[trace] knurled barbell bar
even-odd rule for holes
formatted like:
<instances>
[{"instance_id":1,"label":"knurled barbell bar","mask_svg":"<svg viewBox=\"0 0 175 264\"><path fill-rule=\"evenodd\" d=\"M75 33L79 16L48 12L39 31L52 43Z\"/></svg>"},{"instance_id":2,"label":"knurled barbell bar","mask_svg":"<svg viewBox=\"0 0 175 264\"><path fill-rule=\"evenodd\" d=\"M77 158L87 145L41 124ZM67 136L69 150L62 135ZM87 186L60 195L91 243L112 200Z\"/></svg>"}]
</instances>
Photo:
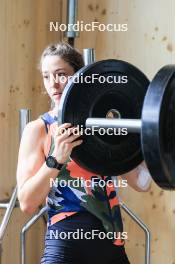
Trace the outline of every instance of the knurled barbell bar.
<instances>
[{"instance_id":1,"label":"knurled barbell bar","mask_svg":"<svg viewBox=\"0 0 175 264\"><path fill-rule=\"evenodd\" d=\"M159 186L166 189L175 189L175 183L175 100L175 65L168 65L162 68L155 76L151 83L143 73L136 67L126 62L112 59L110 60L99 61L84 67L75 74L74 79L72 78L66 86L59 105L58 118L59 123L69 122L75 126L80 125L86 128L91 128L96 125L99 128L127 128L129 133L126 135L110 136L106 134L100 135L97 130L94 135L83 135L83 144L73 150L71 156L78 164L96 174L105 175L119 175L125 173L134 168L143 160L143 155L152 177ZM104 79L99 76L107 77L112 76L117 82L100 82L98 77L90 83L85 82L87 76L92 76L94 75ZM121 82L123 76L127 76L127 82ZM83 81L76 81L80 76L83 77Z\"/></svg>"}]
</instances>

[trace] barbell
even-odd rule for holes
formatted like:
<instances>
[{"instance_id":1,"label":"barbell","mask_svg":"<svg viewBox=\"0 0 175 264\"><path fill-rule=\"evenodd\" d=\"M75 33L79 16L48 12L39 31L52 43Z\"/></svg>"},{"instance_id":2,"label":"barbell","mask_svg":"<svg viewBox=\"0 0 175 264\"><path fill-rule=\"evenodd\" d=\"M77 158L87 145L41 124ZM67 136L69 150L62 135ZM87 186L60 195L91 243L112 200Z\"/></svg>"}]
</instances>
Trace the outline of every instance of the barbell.
<instances>
[{"instance_id":1,"label":"barbell","mask_svg":"<svg viewBox=\"0 0 175 264\"><path fill-rule=\"evenodd\" d=\"M175 83L175 65L169 65L162 67L150 83L147 77L137 68L128 62L110 59L93 63L80 69L69 81L64 90L60 101L58 113L58 124L68 122L75 126L79 125L84 128L92 128L95 126L99 128L127 128L128 135L114 135L100 134L98 130L92 135L82 134L83 144L73 149L71 157L76 163L95 174L106 175L120 175L133 169L139 165L144 159L153 179L161 188L168 189L175 189ZM86 81L90 78L91 82Z\"/></svg>"}]
</instances>

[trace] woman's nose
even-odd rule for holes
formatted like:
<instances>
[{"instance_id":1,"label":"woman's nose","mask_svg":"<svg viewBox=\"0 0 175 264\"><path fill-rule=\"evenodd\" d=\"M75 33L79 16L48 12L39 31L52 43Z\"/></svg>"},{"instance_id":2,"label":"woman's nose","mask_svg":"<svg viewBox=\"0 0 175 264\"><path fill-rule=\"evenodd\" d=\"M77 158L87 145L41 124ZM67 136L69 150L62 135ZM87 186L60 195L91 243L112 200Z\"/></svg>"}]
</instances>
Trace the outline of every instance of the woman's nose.
<instances>
[{"instance_id":1,"label":"woman's nose","mask_svg":"<svg viewBox=\"0 0 175 264\"><path fill-rule=\"evenodd\" d=\"M57 88L59 88L60 84L59 83L59 79L53 75L51 75L50 78L50 87Z\"/></svg>"}]
</instances>

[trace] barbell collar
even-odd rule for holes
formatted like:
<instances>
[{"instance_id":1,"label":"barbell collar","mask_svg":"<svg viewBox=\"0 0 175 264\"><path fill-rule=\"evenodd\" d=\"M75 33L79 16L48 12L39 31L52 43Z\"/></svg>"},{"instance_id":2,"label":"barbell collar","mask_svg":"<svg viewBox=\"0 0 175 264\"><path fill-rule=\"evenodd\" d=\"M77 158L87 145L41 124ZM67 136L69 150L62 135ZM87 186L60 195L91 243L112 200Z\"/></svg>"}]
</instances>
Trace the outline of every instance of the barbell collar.
<instances>
[{"instance_id":1,"label":"barbell collar","mask_svg":"<svg viewBox=\"0 0 175 264\"><path fill-rule=\"evenodd\" d=\"M141 119L120 119L102 118L88 118L86 121L86 127L88 128L97 127L97 129L103 128L107 129L108 128L127 128L128 133L129 132L136 133L140 133L141 131L141 127L142 123Z\"/></svg>"}]
</instances>

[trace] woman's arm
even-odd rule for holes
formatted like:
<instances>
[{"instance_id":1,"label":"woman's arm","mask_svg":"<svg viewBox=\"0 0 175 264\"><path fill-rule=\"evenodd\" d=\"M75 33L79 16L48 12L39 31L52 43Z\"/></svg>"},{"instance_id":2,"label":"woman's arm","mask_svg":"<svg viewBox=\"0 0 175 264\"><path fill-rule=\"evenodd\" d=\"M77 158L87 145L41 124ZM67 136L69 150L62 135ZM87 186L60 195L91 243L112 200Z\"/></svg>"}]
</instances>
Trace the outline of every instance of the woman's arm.
<instances>
[{"instance_id":1,"label":"woman's arm","mask_svg":"<svg viewBox=\"0 0 175 264\"><path fill-rule=\"evenodd\" d=\"M50 185L51 179L54 181L59 173L59 170L54 168L48 168L45 161L44 150L44 144L46 137L45 127L42 120L39 119L29 123L25 128L21 140L18 159L17 174L18 197L20 204L21 210L30 214L31 214L43 203L47 196L51 187ZM79 145L84 141L80 140L77 140L80 135L74 135L69 133L75 128L71 128L69 123L66 123L56 127L53 135L54 139L55 146L52 154L56 159L59 163L63 164L67 160L70 155L73 148ZM67 131L64 133L60 133L63 129Z\"/></svg>"},{"instance_id":2,"label":"woman's arm","mask_svg":"<svg viewBox=\"0 0 175 264\"><path fill-rule=\"evenodd\" d=\"M152 179L150 174L144 161L138 166L138 167L125 174L119 176L123 179L127 180L128 185L130 186L137 191L142 192L146 192L150 190L151 186Z\"/></svg>"},{"instance_id":3,"label":"woman's arm","mask_svg":"<svg viewBox=\"0 0 175 264\"><path fill-rule=\"evenodd\" d=\"M42 204L45 200L49 192L50 188L50 178L54 179L57 177L59 170L55 169L48 168L45 162L45 157L43 151L44 140L46 135L44 124L42 120L36 120L27 124L24 130L21 141L19 151L17 171L17 175L18 197L19 201L21 210L29 214L34 213L38 206Z\"/></svg>"}]
</instances>

